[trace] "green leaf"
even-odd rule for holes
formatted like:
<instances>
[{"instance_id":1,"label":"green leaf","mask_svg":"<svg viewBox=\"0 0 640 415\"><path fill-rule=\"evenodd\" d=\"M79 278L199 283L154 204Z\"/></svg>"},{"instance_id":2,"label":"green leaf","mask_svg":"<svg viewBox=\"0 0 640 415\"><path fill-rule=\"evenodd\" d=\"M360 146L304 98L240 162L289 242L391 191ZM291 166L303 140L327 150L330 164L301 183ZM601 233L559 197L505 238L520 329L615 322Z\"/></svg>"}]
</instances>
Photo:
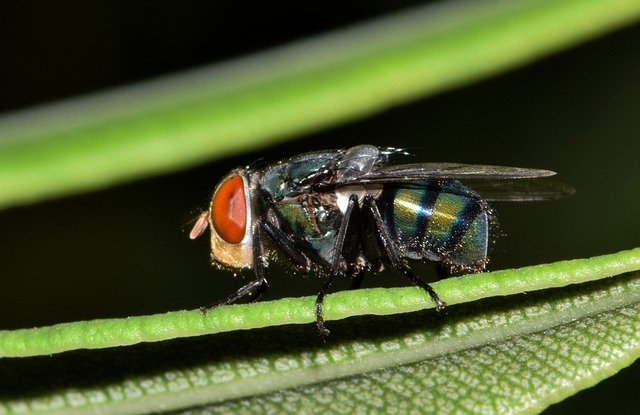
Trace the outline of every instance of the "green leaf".
<instances>
[{"instance_id":1,"label":"green leaf","mask_svg":"<svg viewBox=\"0 0 640 415\"><path fill-rule=\"evenodd\" d=\"M405 314L411 310L427 307L427 297L419 289L357 290L327 297L327 318L352 318L331 323L332 334L325 345L317 336L313 325L296 326L291 323L313 322L313 299L305 298L219 308L205 317L192 312L118 320L73 323L51 327L0 333L0 343L4 355L50 354L76 347L105 347L119 342L168 339L180 335L198 336L207 332L238 331L209 336L94 351L79 350L52 356L0 360L0 372L12 374L0 381L0 413L18 413L24 409L48 413L71 413L90 410L97 413L135 413L183 409L197 405L209 405L206 412L264 413L266 407L275 412L327 412L348 413L364 408L385 413L395 409L446 412L488 412L533 413L610 375L634 361L640 353L640 272L623 273L640 269L640 248L611 255L445 280L433 286L450 303L445 316L429 310ZM247 330L256 326L286 326ZM379 317L364 314L393 314Z\"/></svg>"},{"instance_id":2,"label":"green leaf","mask_svg":"<svg viewBox=\"0 0 640 415\"><path fill-rule=\"evenodd\" d=\"M205 316L198 310L174 312L159 315L69 323L49 327L8 331L0 331L0 357L11 357L45 355L82 348L93 349L172 339L174 338L284 325L310 323L315 321L315 297L305 297L243 305L231 305L214 309ZM640 248L587 259L566 261L524 268L450 278L433 284L434 288L449 306L496 296L504 296L586 282L640 269ZM426 293L421 288L353 290L328 296L323 307L326 320L335 320L368 314L381 315L404 313L433 307Z\"/></svg>"},{"instance_id":3,"label":"green leaf","mask_svg":"<svg viewBox=\"0 0 640 415\"><path fill-rule=\"evenodd\" d=\"M433 324L433 317L425 314L368 324L364 327L388 334L369 338L360 330L358 340L304 356L290 356L280 361L297 371L304 367L304 357L309 362L327 355L336 367L307 369L312 383L329 378L318 383L205 406L203 413L261 414L266 410L282 413L439 413L490 413L535 414L550 405L613 374L632 363L640 354L640 307L639 303L640 273L636 272L616 280L586 285L577 289L522 296L516 300L484 302L475 306L455 308L444 325ZM597 307L591 308L594 298L607 299ZM623 292L629 294L629 303L622 299ZM335 362L344 360L350 361L342 365ZM258 360L247 365L259 366ZM261 392L272 389L265 385Z\"/></svg>"},{"instance_id":4,"label":"green leaf","mask_svg":"<svg viewBox=\"0 0 640 415\"><path fill-rule=\"evenodd\" d=\"M261 147L277 141L367 116L396 105L505 71L633 21L640 15L640 2L633 0L493 0L480 2L450 1L415 9L241 59L76 100L4 116L0 122L0 207L33 202L46 198L99 188L128 180L183 168L245 149Z\"/></svg>"}]
</instances>

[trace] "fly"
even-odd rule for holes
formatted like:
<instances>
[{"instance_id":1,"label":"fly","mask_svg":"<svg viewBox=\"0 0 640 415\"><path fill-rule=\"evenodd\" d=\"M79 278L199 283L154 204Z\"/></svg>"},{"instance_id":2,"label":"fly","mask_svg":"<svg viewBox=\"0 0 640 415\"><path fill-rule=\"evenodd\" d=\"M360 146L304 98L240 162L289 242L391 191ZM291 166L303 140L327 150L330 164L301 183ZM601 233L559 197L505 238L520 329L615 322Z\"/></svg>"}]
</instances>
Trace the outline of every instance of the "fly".
<instances>
[{"instance_id":1,"label":"fly","mask_svg":"<svg viewBox=\"0 0 640 415\"><path fill-rule=\"evenodd\" d=\"M390 156L408 153L394 148L383 149L370 145L360 145L344 150L331 150L306 153L260 168L245 167L232 170L217 186L207 211L202 212L190 234L192 239L201 235L207 227L211 227L211 256L214 263L227 268L253 268L256 278L228 297L201 309L204 313L214 307L232 303L245 296L256 298L266 289L270 255L265 249L266 240L275 248L276 256L287 260L298 272L309 273L313 267L327 275L316 299L316 323L321 336L327 335L322 312L323 299L337 275L351 276L358 282L365 271L377 272L389 268L401 273L413 284L425 290L440 311L446 302L408 266L408 260L424 260L434 262L441 277L456 273L478 273L486 268L490 229L494 220L488 201L528 201L558 198L570 194L572 189L557 183L534 180L556 174L550 170L448 163L388 164Z\"/></svg>"}]
</instances>

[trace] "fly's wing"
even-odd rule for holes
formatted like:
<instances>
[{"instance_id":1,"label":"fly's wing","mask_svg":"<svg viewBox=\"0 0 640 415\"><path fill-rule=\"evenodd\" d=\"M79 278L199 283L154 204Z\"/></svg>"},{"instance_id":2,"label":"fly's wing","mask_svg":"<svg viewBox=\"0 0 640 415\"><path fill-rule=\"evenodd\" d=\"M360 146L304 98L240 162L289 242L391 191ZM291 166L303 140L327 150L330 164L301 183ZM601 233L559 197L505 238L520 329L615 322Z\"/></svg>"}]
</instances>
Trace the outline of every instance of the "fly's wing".
<instances>
[{"instance_id":1,"label":"fly's wing","mask_svg":"<svg viewBox=\"0 0 640 415\"><path fill-rule=\"evenodd\" d=\"M500 166L472 165L453 163L421 163L390 166L385 166L351 181L336 183L336 187L358 184L379 183L405 185L419 185L426 182L454 180L459 181L488 201L534 201L558 199L571 195L575 190L561 183L545 179L556 174L548 170Z\"/></svg>"},{"instance_id":2,"label":"fly's wing","mask_svg":"<svg viewBox=\"0 0 640 415\"><path fill-rule=\"evenodd\" d=\"M543 178L539 179L530 179L480 180L467 180L463 181L464 185L469 187L479 194L486 200L490 202L515 202L555 200L570 196L575 192L575 189L560 182Z\"/></svg>"},{"instance_id":3,"label":"fly's wing","mask_svg":"<svg viewBox=\"0 0 640 415\"><path fill-rule=\"evenodd\" d=\"M453 163L417 163L389 166L384 166L360 178L363 181L373 182L378 181L387 181L391 179L410 182L424 180L454 180L477 179L486 179L497 180L535 178L554 176L555 172L548 170L501 166L479 165L473 165Z\"/></svg>"}]
</instances>

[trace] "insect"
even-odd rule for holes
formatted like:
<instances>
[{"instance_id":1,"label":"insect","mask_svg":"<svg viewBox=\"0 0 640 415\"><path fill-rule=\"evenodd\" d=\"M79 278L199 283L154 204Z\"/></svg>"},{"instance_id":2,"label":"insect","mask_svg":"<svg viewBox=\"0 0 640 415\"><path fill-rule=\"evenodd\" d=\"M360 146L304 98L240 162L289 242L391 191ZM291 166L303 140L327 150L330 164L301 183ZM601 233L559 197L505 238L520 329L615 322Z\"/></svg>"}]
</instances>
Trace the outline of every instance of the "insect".
<instances>
[{"instance_id":1,"label":"insect","mask_svg":"<svg viewBox=\"0 0 640 415\"><path fill-rule=\"evenodd\" d=\"M326 276L317 297L315 309L319 334L327 335L322 312L323 299L337 275L346 275L358 280L365 271L395 270L426 291L439 311L446 305L442 298L409 268L408 260L426 260L436 263L441 277L457 272L480 272L486 268L490 229L494 218L488 201L525 201L549 199L563 196L571 192L565 187L536 184L536 179L556 174L547 170L448 163L388 164L390 157L408 153L394 148L383 149L370 145L360 145L344 150L330 150L306 153L263 167L246 167L233 170L217 186L208 209L199 216L190 234L192 240L211 227L211 255L214 263L229 268L254 268L255 278L232 295L200 310L204 312L213 307L232 303L245 296L256 298L266 289L269 260L285 257L299 272L308 273L314 268Z\"/></svg>"}]
</instances>

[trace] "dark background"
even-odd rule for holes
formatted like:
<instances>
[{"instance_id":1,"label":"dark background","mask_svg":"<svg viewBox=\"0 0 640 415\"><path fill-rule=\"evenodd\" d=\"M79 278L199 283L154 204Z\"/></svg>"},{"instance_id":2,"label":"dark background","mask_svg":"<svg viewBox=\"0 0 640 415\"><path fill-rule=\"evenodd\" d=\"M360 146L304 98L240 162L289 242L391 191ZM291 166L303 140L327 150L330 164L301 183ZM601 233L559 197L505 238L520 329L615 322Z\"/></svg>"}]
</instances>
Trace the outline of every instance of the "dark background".
<instances>
[{"instance_id":1,"label":"dark background","mask_svg":"<svg viewBox=\"0 0 640 415\"><path fill-rule=\"evenodd\" d=\"M262 157L273 160L313 149L344 147L362 143L409 148L418 155L414 161L448 161L544 168L559 171L558 178L578 189L572 198L555 202L495 205L504 236L497 239L490 268L497 269L602 254L639 246L640 178L640 25L635 25L495 78L389 110L374 117L303 137L291 142L171 174L94 192L0 212L0 329L40 326L68 321L158 313L181 309L192 309L227 295L244 282L208 265L207 237L193 242L188 239L189 223L205 204L218 179L230 169ZM243 55L391 12L419 2L359 1L287 4L183 1L140 3L95 0L91 2L69 1L0 2L0 113L97 91ZM636 364L622 373L547 410L547 414L612 409L622 411L633 406L640 367ZM315 276L304 278L275 269L268 298L315 294L321 283ZM405 281L393 275L369 278L364 286L401 285Z\"/></svg>"}]
</instances>

